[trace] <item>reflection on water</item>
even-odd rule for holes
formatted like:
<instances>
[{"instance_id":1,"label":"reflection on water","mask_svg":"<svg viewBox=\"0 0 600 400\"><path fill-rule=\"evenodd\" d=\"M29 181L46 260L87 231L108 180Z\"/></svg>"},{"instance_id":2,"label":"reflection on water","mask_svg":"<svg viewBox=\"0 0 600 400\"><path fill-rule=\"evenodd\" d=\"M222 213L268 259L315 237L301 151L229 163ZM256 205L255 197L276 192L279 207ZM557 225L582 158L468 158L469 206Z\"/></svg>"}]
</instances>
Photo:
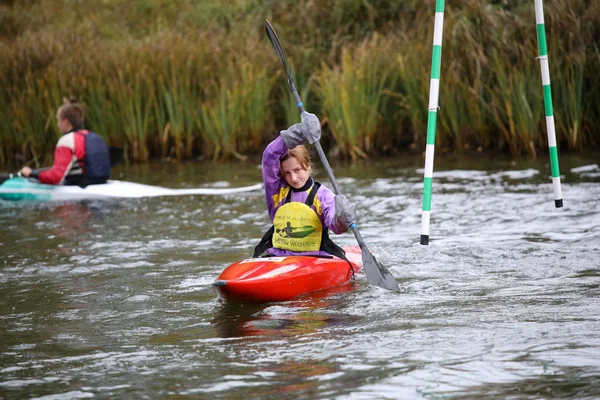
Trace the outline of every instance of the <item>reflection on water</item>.
<instances>
[{"instance_id":1,"label":"reflection on water","mask_svg":"<svg viewBox=\"0 0 600 400\"><path fill-rule=\"evenodd\" d=\"M335 307L340 301L346 301L339 295L355 290L359 285L355 282L351 282L338 287L307 294L297 300L286 302L282 315L276 305L250 305L224 304L217 309L211 323L216 328L218 336L225 338L236 337L262 337L269 340L273 338L282 338L305 334L310 334L322 329L328 325L334 325L338 323L337 318L320 313L321 310Z\"/></svg>"},{"instance_id":2,"label":"reflection on water","mask_svg":"<svg viewBox=\"0 0 600 400\"><path fill-rule=\"evenodd\" d=\"M70 239L83 238L87 234L93 233L93 230L90 225L93 208L91 211L88 204L82 203L77 203L73 204L61 204L51 208L51 216L56 220L57 225L56 230L56 234Z\"/></svg>"},{"instance_id":3,"label":"reflection on water","mask_svg":"<svg viewBox=\"0 0 600 400\"><path fill-rule=\"evenodd\" d=\"M419 245L422 192L422 159L334 165L342 189L358 205L359 227L371 251L395 276L402 290L392 293L367 285L364 276L354 283L328 292L318 292L294 301L253 306L225 305L218 300L210 284L228 264L248 256L269 225L262 193L231 196L152 199L47 205L0 205L0 398L302 398L371 399L394 398L600 398L600 319L600 168L595 160L562 158L564 209L554 209L549 169L546 163L450 160L434 174L430 246ZM256 183L260 173L257 161L244 164L165 166L149 165L124 169L120 178L180 188L230 179L236 186ZM340 245L355 244L351 234L335 238ZM327 177L317 169L317 178L326 183Z\"/></svg>"}]
</instances>

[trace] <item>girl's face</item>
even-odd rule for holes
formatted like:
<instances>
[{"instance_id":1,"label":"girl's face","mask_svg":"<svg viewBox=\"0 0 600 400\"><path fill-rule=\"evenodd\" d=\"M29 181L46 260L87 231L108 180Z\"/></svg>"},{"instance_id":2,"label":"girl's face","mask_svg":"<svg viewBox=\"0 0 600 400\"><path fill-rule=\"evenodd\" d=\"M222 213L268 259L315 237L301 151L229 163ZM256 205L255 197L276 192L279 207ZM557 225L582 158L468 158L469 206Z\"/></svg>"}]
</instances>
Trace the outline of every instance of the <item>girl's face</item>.
<instances>
[{"instance_id":1,"label":"girl's face","mask_svg":"<svg viewBox=\"0 0 600 400\"><path fill-rule=\"evenodd\" d=\"M306 183L310 175L308 171L298 162L297 158L293 157L290 157L281 163L281 172L286 182L292 187L296 189L302 188Z\"/></svg>"}]
</instances>

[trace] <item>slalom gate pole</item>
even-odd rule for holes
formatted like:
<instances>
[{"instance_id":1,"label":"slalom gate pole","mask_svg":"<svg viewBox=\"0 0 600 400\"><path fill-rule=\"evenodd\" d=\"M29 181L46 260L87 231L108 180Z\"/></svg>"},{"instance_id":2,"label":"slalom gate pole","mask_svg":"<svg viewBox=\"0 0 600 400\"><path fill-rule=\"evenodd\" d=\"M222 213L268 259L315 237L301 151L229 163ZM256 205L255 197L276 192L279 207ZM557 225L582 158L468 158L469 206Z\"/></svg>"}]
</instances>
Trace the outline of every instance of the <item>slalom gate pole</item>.
<instances>
[{"instance_id":1,"label":"slalom gate pole","mask_svg":"<svg viewBox=\"0 0 600 400\"><path fill-rule=\"evenodd\" d=\"M537 32L538 46L542 80L544 105L550 158L555 207L558 208L563 207L563 203L561 187L558 157L553 110L547 47L542 0L535 0L535 12Z\"/></svg>"},{"instance_id":2,"label":"slalom gate pole","mask_svg":"<svg viewBox=\"0 0 600 400\"><path fill-rule=\"evenodd\" d=\"M429 233L431 206L433 172L435 141L436 127L436 123L439 95L442 45L444 14L444 0L436 0L436 6L433 43L430 88L428 111L427 133L424 178L422 213L420 245L429 245Z\"/></svg>"}]
</instances>

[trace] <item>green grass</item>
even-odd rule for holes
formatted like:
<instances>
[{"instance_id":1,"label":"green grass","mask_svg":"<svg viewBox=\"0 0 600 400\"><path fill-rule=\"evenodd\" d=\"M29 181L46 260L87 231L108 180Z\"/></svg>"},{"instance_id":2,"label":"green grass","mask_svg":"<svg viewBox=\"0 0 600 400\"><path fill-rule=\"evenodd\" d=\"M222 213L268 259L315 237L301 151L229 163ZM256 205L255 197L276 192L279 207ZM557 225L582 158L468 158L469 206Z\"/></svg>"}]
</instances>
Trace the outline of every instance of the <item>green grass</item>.
<instances>
[{"instance_id":1,"label":"green grass","mask_svg":"<svg viewBox=\"0 0 600 400\"><path fill-rule=\"evenodd\" d=\"M77 0L35 0L0 4L0 163L13 165L28 162L38 167L51 161L58 134L54 115L63 97L77 96L87 109L86 127L103 135L111 145L124 147L129 159L140 163L151 158L182 160L202 156L217 160L259 153L279 131L300 120L297 108L290 94L281 65L264 33L264 19L269 19L278 32L306 109L319 115L323 124L323 145L342 157L360 158L386 152L423 151L425 143L435 1L319 0L308 2L246 0L93 2ZM446 5L436 145L447 151L489 150L509 153L517 157L534 157L547 146L533 3L460 0ZM600 62L597 40L600 23L600 2L558 0L544 4L558 147L574 152L598 148L600 144Z\"/></svg>"},{"instance_id":2,"label":"green grass","mask_svg":"<svg viewBox=\"0 0 600 400\"><path fill-rule=\"evenodd\" d=\"M322 102L322 116L333 136L341 153L354 159L361 157L367 159L367 154L374 151L373 142L382 118L381 112L389 98L385 91L386 87L393 86L395 82L391 78L392 57L389 51L392 46L382 38L375 36L353 50L344 50L341 57L340 65L333 66L323 65L318 75L318 94Z\"/></svg>"},{"instance_id":3,"label":"green grass","mask_svg":"<svg viewBox=\"0 0 600 400\"><path fill-rule=\"evenodd\" d=\"M203 139L210 149L206 153L211 154L214 161L220 158L233 156L239 159L244 159L244 155L238 152L236 143L242 126L243 115L242 90L240 83L229 79L224 79L215 85L209 97L209 100L201 104L199 108L199 118L196 118L197 124L203 135Z\"/></svg>"}]
</instances>

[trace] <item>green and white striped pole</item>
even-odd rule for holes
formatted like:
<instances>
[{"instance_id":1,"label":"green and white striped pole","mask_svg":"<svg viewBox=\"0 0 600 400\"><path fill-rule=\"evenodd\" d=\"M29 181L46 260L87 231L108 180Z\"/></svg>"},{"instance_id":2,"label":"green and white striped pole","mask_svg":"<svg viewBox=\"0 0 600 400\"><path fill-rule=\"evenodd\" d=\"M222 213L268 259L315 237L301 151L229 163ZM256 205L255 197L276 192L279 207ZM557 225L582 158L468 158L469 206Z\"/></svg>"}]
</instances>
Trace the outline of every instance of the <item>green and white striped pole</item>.
<instances>
[{"instance_id":1,"label":"green and white striped pole","mask_svg":"<svg viewBox=\"0 0 600 400\"><path fill-rule=\"evenodd\" d=\"M420 245L429 245L429 233L432 191L433 170L437 113L439 94L442 45L444 14L444 0L436 0L436 6L433 43L430 88L427 129L426 150L424 177L423 200Z\"/></svg>"},{"instance_id":2,"label":"green and white striped pole","mask_svg":"<svg viewBox=\"0 0 600 400\"><path fill-rule=\"evenodd\" d=\"M561 187L557 145L556 140L550 80L546 37L544 20L543 5L542 0L535 0L535 10L538 44L539 56L541 71L546 122L549 148L552 178L554 193L555 208L559 208L563 206Z\"/></svg>"}]
</instances>

